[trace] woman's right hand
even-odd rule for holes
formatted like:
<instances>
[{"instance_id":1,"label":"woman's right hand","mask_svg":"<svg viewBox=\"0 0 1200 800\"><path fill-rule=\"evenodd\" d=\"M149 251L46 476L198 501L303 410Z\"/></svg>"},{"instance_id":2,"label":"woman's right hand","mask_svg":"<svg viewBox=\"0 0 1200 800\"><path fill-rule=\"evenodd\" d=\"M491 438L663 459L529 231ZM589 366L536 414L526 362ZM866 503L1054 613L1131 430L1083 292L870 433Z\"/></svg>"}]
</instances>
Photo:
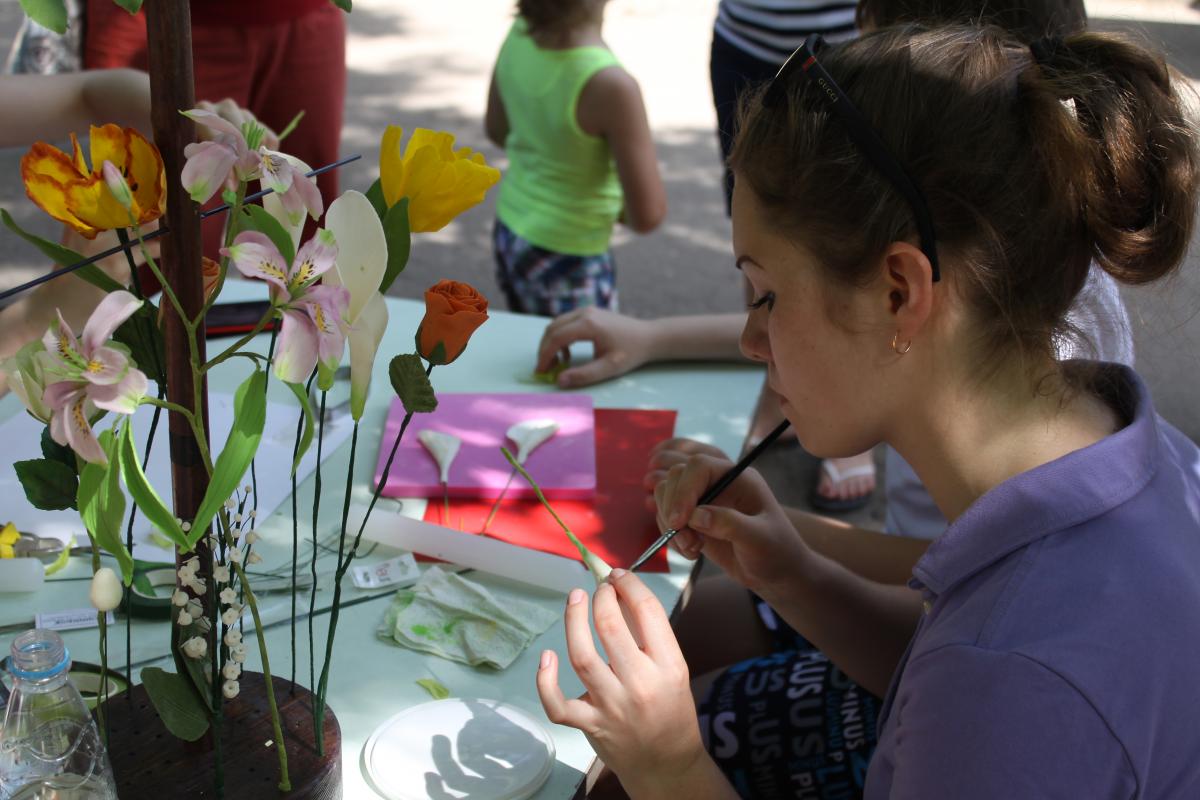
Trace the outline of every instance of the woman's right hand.
<instances>
[{"instance_id":1,"label":"woman's right hand","mask_svg":"<svg viewBox=\"0 0 1200 800\"><path fill-rule=\"evenodd\" d=\"M802 559L804 545L783 509L760 474L754 469L747 469L710 504L698 505L700 497L734 465L729 459L706 452L694 452L683 461L671 466L654 491L659 526L664 530L673 528L679 531L672 541L685 557L695 558L702 553L714 561L737 582L756 592L768 591L795 578L798 560Z\"/></svg>"}]
</instances>

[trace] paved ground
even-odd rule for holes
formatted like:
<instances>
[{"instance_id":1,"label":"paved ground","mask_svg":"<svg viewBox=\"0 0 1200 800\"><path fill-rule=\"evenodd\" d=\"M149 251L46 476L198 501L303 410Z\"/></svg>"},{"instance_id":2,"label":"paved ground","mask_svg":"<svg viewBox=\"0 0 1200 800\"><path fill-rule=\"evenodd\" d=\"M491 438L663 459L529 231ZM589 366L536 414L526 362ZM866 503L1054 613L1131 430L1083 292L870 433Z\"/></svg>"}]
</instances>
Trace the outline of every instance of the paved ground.
<instances>
[{"instance_id":1,"label":"paved ground","mask_svg":"<svg viewBox=\"0 0 1200 800\"><path fill-rule=\"evenodd\" d=\"M738 309L741 291L731 263L727 223L720 198L713 114L706 75L714 0L617 0L610 6L606 32L611 45L642 84L671 205L667 224L645 238L619 233L615 245L624 310L642 317ZM343 151L367 156L343 171L343 186L365 189L377 174L378 137L387 122L453 131L461 143L483 150L491 163L504 166L504 158L483 136L481 123L491 63L511 17L511 4L497 0L457 0L447 3L382 0L357 0L350 21L349 57L350 77ZM1152 385L1161 411L1194 438L1200 439L1200 320L1200 253L1194 250L1186 269L1170 284L1125 293L1135 324L1139 364ZM491 288L490 229L493 212L490 201L438 234L422 236L415 244L411 264L393 291L414 297L437 278L453 277ZM1095 28L1134 30L1161 44L1195 86L1200 80L1200 4L1179 0L1105 1L1087 3ZM22 195L17 167L20 151L0 151L0 203L24 223L49 234L51 227ZM42 269L35 253L6 232L0 232L0 286ZM812 464L803 458L772 458L775 483L802 497L811 479ZM16 0L0 0L0 55L6 51L22 14Z\"/></svg>"}]
</instances>

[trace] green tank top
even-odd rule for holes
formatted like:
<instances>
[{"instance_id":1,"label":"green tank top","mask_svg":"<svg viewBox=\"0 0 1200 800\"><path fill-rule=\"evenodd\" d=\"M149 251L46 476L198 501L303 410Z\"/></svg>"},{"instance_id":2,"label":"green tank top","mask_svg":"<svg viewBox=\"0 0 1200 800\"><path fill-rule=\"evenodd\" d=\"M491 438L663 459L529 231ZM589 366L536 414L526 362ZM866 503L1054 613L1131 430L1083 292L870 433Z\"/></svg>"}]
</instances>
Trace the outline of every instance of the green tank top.
<instances>
[{"instance_id":1,"label":"green tank top","mask_svg":"<svg viewBox=\"0 0 1200 800\"><path fill-rule=\"evenodd\" d=\"M607 252L613 227L623 205L622 191L608 144L603 138L586 134L577 124L576 109L578 98L587 81L600 70L620 63L607 48L591 46L561 50L540 49L528 35L525 22L518 17L502 47L496 64L496 80L510 128L505 145L510 164L501 185L496 209L499 219L519 236L540 247L564 254L586 256Z\"/></svg>"}]
</instances>

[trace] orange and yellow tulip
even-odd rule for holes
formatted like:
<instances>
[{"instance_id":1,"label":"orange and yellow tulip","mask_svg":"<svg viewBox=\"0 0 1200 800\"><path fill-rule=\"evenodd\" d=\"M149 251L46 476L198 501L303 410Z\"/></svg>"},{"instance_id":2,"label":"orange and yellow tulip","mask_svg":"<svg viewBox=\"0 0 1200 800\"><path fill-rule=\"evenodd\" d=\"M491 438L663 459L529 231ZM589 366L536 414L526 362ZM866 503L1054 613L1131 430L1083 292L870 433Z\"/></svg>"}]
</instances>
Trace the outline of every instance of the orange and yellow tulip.
<instances>
[{"instance_id":1,"label":"orange and yellow tulip","mask_svg":"<svg viewBox=\"0 0 1200 800\"><path fill-rule=\"evenodd\" d=\"M160 217L164 213L166 180L162 160L157 148L136 130L110 124L90 129L90 169L76 137L72 134L73 157L44 142L36 142L21 160L22 178L29 198L52 217L70 226L88 239L94 238L100 231L130 227L133 223L144 224ZM103 175L104 162L110 162L123 176L132 193L132 207L128 209L113 195Z\"/></svg>"}]
</instances>

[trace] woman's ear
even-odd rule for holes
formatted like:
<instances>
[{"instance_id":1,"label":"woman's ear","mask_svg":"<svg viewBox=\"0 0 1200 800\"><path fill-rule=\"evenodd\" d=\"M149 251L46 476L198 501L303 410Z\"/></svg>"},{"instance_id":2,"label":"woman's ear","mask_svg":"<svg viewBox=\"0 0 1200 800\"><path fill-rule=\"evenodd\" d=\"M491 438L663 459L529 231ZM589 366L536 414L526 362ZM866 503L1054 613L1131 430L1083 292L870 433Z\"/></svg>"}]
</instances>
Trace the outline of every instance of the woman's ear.
<instances>
[{"instance_id":1,"label":"woman's ear","mask_svg":"<svg viewBox=\"0 0 1200 800\"><path fill-rule=\"evenodd\" d=\"M886 312L890 317L890 322L900 341L910 341L924 329L932 314L933 308L933 285L931 264L921 249L908 242L892 242L885 250L881 264L883 285L886 291Z\"/></svg>"}]
</instances>

